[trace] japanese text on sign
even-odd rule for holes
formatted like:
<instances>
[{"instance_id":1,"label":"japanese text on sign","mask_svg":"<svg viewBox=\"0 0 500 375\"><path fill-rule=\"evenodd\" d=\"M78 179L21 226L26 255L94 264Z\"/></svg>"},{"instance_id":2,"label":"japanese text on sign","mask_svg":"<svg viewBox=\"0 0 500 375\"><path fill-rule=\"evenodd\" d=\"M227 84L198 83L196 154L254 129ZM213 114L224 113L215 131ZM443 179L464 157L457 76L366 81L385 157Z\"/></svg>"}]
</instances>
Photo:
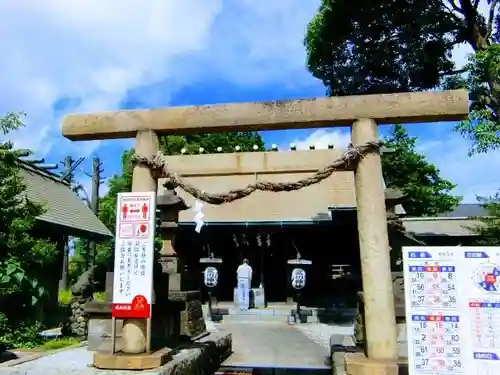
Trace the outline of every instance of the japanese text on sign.
<instances>
[{"instance_id":1,"label":"japanese text on sign","mask_svg":"<svg viewBox=\"0 0 500 375\"><path fill-rule=\"evenodd\" d=\"M115 257L112 313L114 317L129 318L146 318L150 316L150 310L153 286L152 282L153 274L155 210L156 204L155 199L156 193L122 193L118 194L115 246Z\"/></svg>"},{"instance_id":2,"label":"japanese text on sign","mask_svg":"<svg viewBox=\"0 0 500 375\"><path fill-rule=\"evenodd\" d=\"M405 247L403 251L404 267L409 370L410 375L459 373L475 375L487 375L500 374L500 248L494 247L477 248L459 247Z\"/></svg>"}]
</instances>

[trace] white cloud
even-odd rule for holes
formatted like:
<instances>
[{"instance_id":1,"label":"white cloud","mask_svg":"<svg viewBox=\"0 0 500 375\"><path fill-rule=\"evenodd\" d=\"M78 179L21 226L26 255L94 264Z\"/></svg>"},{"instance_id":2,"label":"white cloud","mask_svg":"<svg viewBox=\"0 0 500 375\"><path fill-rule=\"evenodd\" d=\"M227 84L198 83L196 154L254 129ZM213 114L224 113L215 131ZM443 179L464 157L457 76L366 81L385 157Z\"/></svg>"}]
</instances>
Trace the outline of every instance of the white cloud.
<instances>
[{"instance_id":1,"label":"white cloud","mask_svg":"<svg viewBox=\"0 0 500 375\"><path fill-rule=\"evenodd\" d=\"M41 2L22 0L17 2L1 2L0 49L7 52L0 61L1 78L0 111L21 110L28 112L28 129L20 133L17 140L21 146L33 148L42 154L49 151L51 139L59 136L58 122L52 111L52 106L59 98L82 98L78 111L93 111L116 108L129 89L152 82L156 79L168 77L170 64L175 56L203 48L211 23L221 7L219 0L148 1L74 1L52 0ZM38 138L32 135L39 132Z\"/></svg>"},{"instance_id":2,"label":"white cloud","mask_svg":"<svg viewBox=\"0 0 500 375\"><path fill-rule=\"evenodd\" d=\"M221 76L230 81L247 85L256 85L272 81L279 82L282 87L288 87L311 81L311 75L306 71L305 50L303 41L308 23L316 12L321 0L308 1L298 0L228 0L230 11L221 13L217 20L218 24L214 32L209 50L209 60L218 60L214 65Z\"/></svg>"},{"instance_id":3,"label":"white cloud","mask_svg":"<svg viewBox=\"0 0 500 375\"><path fill-rule=\"evenodd\" d=\"M0 113L19 109L28 113L28 128L16 135L18 145L36 150L42 156L53 150L53 142L57 140L57 151L62 153L76 147L80 155L91 153L99 144L95 142L71 144L61 139L59 127L60 119L52 110L52 105L62 98L77 98L81 100L75 111L97 111L117 108L129 90L143 86L165 81L169 82L163 96L208 75L218 75L235 83L256 84L266 81L299 82L300 75L292 73L300 70L304 78L304 49L301 43L306 25L319 4L319 0L305 4L302 0L276 0L271 2L262 0L151 0L146 2L138 0L46 0L42 2L21 0L0 2L1 21L0 26L0 50L4 51L0 64Z\"/></svg>"},{"instance_id":4,"label":"white cloud","mask_svg":"<svg viewBox=\"0 0 500 375\"><path fill-rule=\"evenodd\" d=\"M458 134L451 134L450 136L439 140L426 141L420 142L418 150L426 155L430 161L437 165L440 170L442 176L450 180L457 185L455 193L463 197L464 202L475 203L477 196L493 196L500 188L500 183L498 177L500 174L500 151L491 151L487 153L468 157L467 153L470 147L470 142L464 139Z\"/></svg>"},{"instance_id":5,"label":"white cloud","mask_svg":"<svg viewBox=\"0 0 500 375\"><path fill-rule=\"evenodd\" d=\"M309 146L314 145L316 149L326 149L331 143L336 148L346 148L351 139L349 131L339 129L335 129L329 130L321 129L312 132L309 136L304 139L296 139L291 143L294 143L298 149L309 149ZM285 149L289 146L287 145L279 149Z\"/></svg>"}]
</instances>

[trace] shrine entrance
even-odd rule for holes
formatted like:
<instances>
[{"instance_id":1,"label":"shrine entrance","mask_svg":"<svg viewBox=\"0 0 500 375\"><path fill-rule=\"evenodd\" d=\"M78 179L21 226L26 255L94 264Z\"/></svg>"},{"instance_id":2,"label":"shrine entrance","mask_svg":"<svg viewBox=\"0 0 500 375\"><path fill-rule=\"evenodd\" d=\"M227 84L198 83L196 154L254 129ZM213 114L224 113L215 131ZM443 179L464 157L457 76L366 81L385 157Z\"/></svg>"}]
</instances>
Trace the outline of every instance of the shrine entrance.
<instances>
[{"instance_id":1,"label":"shrine entrance","mask_svg":"<svg viewBox=\"0 0 500 375\"><path fill-rule=\"evenodd\" d=\"M204 286L202 274L205 265L199 262L200 258L209 257L212 252L214 257L222 259L222 263L219 267L219 282L213 294L219 302L233 302L236 280L235 273L244 258L248 258L253 270L252 288L259 288L262 283L267 303L281 303L290 302L294 295L287 272L287 261L297 258L298 253L304 259L313 261L306 286L302 293L303 302L308 306L327 307L343 299L349 293L354 294L360 290L360 264L355 217L346 215L341 223L329 221L305 224L281 223L247 226L241 222L230 225L206 225L201 235L193 235L193 225L183 225L176 237L176 250L185 265L185 280L189 279L189 285L184 286L189 289L201 289L204 302L209 294ZM347 291L336 273L338 266L347 267L357 275L357 283L351 283Z\"/></svg>"},{"instance_id":2,"label":"shrine entrance","mask_svg":"<svg viewBox=\"0 0 500 375\"><path fill-rule=\"evenodd\" d=\"M349 185L354 183L360 260L363 275L365 354L346 355L346 369L348 373L396 374L398 352L387 216L380 153L381 143L378 138L378 125L382 124L457 121L467 118L469 110L468 93L464 90L367 95L255 103L228 104L131 111L120 111L82 115L70 115L65 118L62 127L63 135L71 140L84 140L136 138L132 187L133 192L154 192L164 195L166 208L163 212L161 234L163 242L159 262L162 266L162 274L154 284L161 292L163 276L168 275L168 285L179 289L180 281L178 256L174 244L180 221L180 211L192 205L187 198L207 204L205 214L208 218L214 209L246 222L251 213L257 222L261 213L270 213L269 207L276 207L276 214L290 210L297 220L315 221L317 214L322 215L328 206L322 203L311 208L315 214L299 217L293 214L296 205L301 202L301 194L321 195L333 200L335 196L352 197L352 190L346 191L346 185L332 185L343 171L350 178ZM189 162L185 156L166 156L159 154L159 136L166 134L184 135L190 133L256 131L351 126L352 145L346 150L319 150L312 164L310 158L304 162L303 151L290 153L272 152L239 153L239 149L220 154L208 155L191 155ZM149 328L144 319L125 319L122 330L122 352L129 354L146 352ZM219 185L221 176L238 176L231 184ZM335 252L335 242L331 242L329 252ZM256 197L258 204L249 205L252 197ZM319 201L311 198L309 203Z\"/></svg>"}]
</instances>

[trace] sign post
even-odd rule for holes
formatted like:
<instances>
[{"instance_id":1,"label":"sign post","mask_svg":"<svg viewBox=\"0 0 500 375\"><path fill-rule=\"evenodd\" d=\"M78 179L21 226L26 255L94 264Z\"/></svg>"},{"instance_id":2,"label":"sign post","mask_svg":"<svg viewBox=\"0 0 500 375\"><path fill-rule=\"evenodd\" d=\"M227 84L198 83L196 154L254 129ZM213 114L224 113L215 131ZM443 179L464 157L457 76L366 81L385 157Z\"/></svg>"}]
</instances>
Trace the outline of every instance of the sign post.
<instances>
[{"instance_id":1,"label":"sign post","mask_svg":"<svg viewBox=\"0 0 500 375\"><path fill-rule=\"evenodd\" d=\"M114 261L114 276L112 314L113 324L112 351L115 352L115 329L116 319L147 319L147 335L146 350L149 354L151 347L151 316L153 292L153 273L156 205L156 192L136 192L132 193L118 193Z\"/></svg>"}]
</instances>

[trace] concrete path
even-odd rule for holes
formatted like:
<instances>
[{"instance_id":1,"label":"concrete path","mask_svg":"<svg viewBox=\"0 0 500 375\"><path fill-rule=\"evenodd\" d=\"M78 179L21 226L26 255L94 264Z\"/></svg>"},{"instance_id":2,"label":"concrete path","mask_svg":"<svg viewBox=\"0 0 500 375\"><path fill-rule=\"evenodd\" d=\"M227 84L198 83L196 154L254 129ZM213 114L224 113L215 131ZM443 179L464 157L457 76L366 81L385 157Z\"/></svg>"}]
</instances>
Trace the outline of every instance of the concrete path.
<instances>
[{"instance_id":1,"label":"concrete path","mask_svg":"<svg viewBox=\"0 0 500 375\"><path fill-rule=\"evenodd\" d=\"M221 365L228 367L275 368L297 369L331 369L328 356L330 351L323 346L311 340L294 326L278 322L249 322L247 323L224 323L217 326L220 331L232 332L233 354Z\"/></svg>"}]
</instances>

